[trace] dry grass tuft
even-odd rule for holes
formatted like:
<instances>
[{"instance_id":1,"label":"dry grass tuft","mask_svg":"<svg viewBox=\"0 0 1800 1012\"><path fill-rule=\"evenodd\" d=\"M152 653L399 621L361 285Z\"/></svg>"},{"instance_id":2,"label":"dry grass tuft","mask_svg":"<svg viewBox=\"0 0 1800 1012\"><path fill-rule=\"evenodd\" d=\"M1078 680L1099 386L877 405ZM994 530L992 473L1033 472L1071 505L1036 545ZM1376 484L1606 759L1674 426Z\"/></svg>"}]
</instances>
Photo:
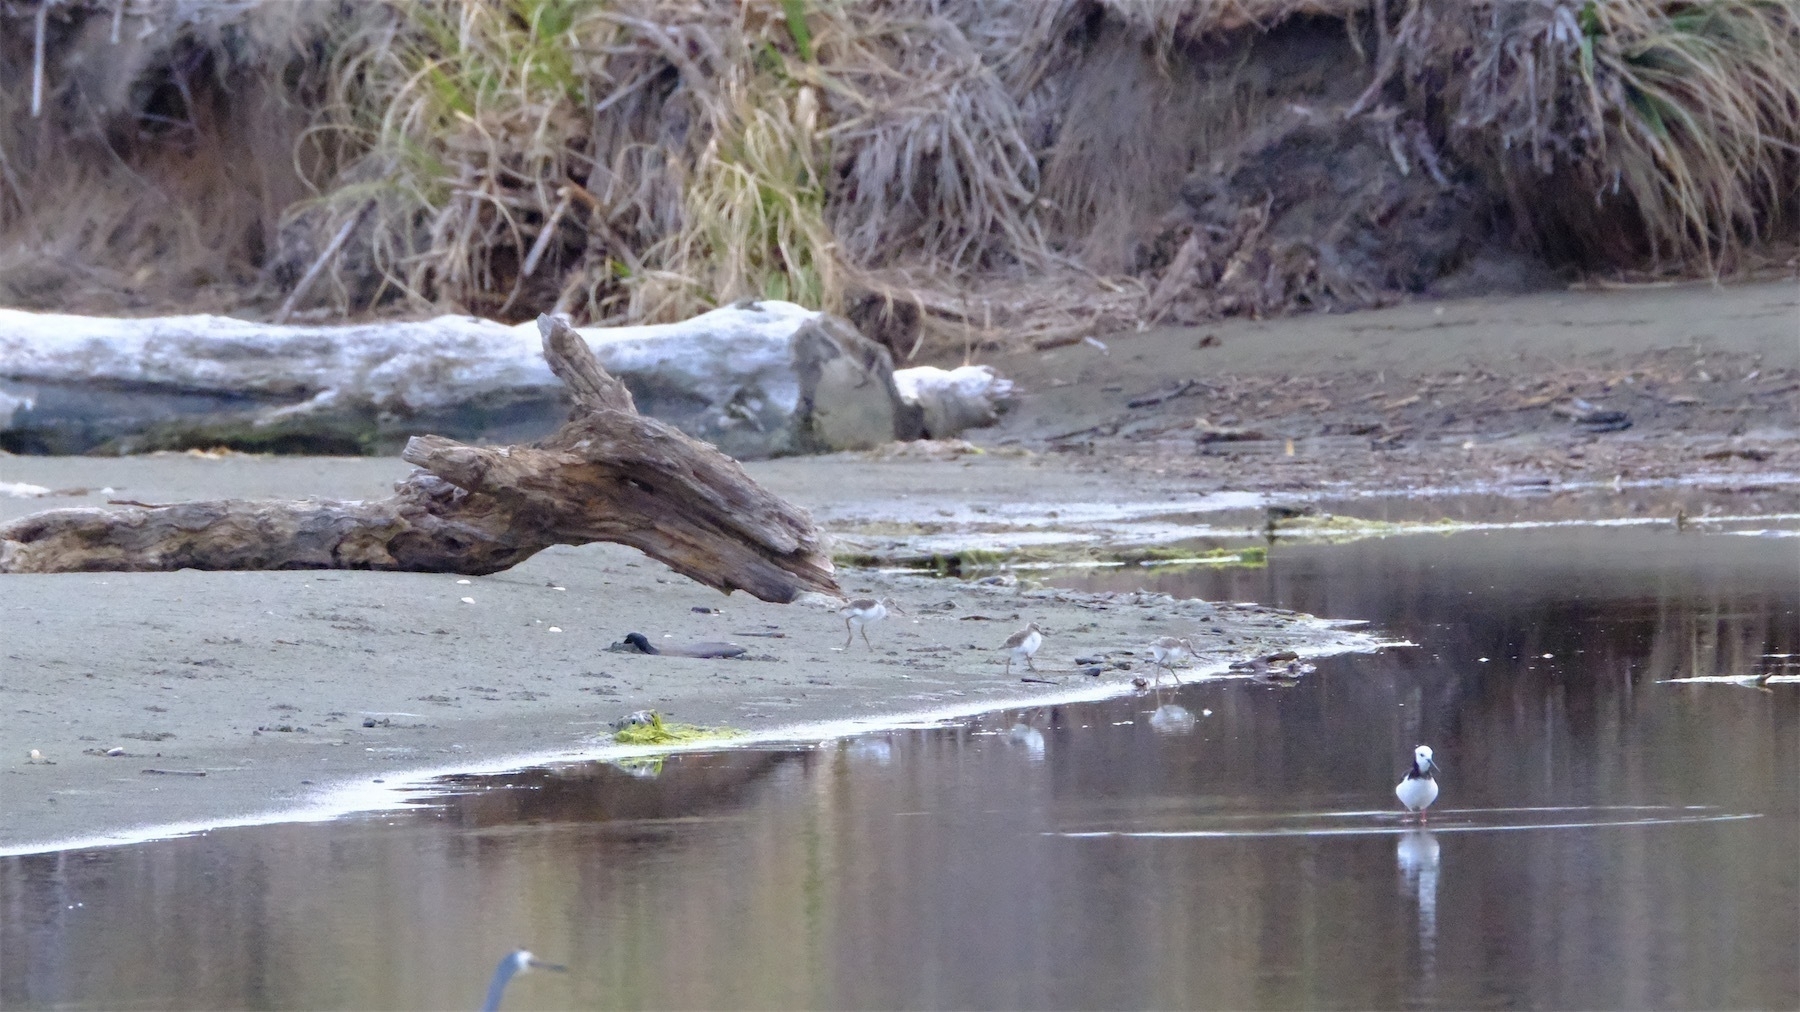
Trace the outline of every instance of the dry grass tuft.
<instances>
[{"instance_id":1,"label":"dry grass tuft","mask_svg":"<svg viewBox=\"0 0 1800 1012\"><path fill-rule=\"evenodd\" d=\"M1419 181L1427 172L1442 192L1484 187L1549 256L1591 266L1727 270L1752 247L1793 235L1800 181L1800 13L1783 0L1512 0L1044 0L369 0L353 3L210 4L186 0L64 0L47 9L46 117L27 114L37 6L0 1L0 250L0 299L18 304L267 307L323 267L310 299L336 312L460 310L514 320L547 310L615 322L676 319L745 296L784 298L840 312L869 307L894 324L893 348L967 352L1003 341L1044 342L1186 313L1264 312L1377 303L1428 282L1396 270L1356 273L1338 258L1454 217ZM1389 194L1330 195L1340 171L1300 192L1287 169L1257 161L1286 116L1340 124L1353 112L1341 146L1321 126L1316 148L1361 166L1377 155Z\"/></svg>"},{"instance_id":2,"label":"dry grass tuft","mask_svg":"<svg viewBox=\"0 0 1800 1012\"><path fill-rule=\"evenodd\" d=\"M115 3L99 7L71 2L43 8L45 58L37 116L31 111L38 23L31 17L0 20L0 303L48 310L79 306L98 312L129 312L165 306L220 310L240 305L257 287L259 271L284 206L305 194L292 166L292 141L307 119L268 85L269 75L287 74L293 87L305 89L312 81L296 63L295 37L305 33L290 7L238 13L227 25L209 8L140 2L129 19Z\"/></svg>"},{"instance_id":3,"label":"dry grass tuft","mask_svg":"<svg viewBox=\"0 0 1800 1012\"><path fill-rule=\"evenodd\" d=\"M1459 150L1497 174L1519 221L1547 251L1592 267L1647 258L1654 264L1686 261L1712 273L1749 243L1762 242L1793 213L1800 168L1800 11L1792 3L1743 0L1691 3L1642 1L1627 3L1545 3L1494 5L1489 9L1444 7L1425 40L1439 77L1471 55L1453 131Z\"/></svg>"},{"instance_id":4,"label":"dry grass tuft","mask_svg":"<svg viewBox=\"0 0 1800 1012\"><path fill-rule=\"evenodd\" d=\"M1266 32L1286 21L1298 17L1327 17L1341 20L1365 15L1372 7L1372 0L1098 0L1108 13L1128 27L1150 39L1165 51L1177 44L1199 42L1249 30Z\"/></svg>"},{"instance_id":5,"label":"dry grass tuft","mask_svg":"<svg viewBox=\"0 0 1800 1012\"><path fill-rule=\"evenodd\" d=\"M482 6L459 0L421 0L339 42L334 92L320 133L361 154L340 179L320 182L332 211L312 228L325 234L372 198L381 207L371 260L393 289L425 302L450 302L505 316L548 309L533 274L562 277L554 307L597 318L670 319L744 296L783 298L840 311L858 273L905 256L936 269L965 270L1019 261L1044 252L1035 217L1037 161L1021 133L1016 104L966 36L927 4L625 3L605 6L534 0Z\"/></svg>"},{"instance_id":6,"label":"dry grass tuft","mask_svg":"<svg viewBox=\"0 0 1800 1012\"><path fill-rule=\"evenodd\" d=\"M860 266L880 265L901 251L932 267L968 269L1039 260L1045 251L1036 209L1039 169L1020 107L992 64L959 25L919 4L897 4L894 11L841 6L819 37L820 65L803 73L823 94L833 122L824 134L837 155L831 217L849 259Z\"/></svg>"}]
</instances>

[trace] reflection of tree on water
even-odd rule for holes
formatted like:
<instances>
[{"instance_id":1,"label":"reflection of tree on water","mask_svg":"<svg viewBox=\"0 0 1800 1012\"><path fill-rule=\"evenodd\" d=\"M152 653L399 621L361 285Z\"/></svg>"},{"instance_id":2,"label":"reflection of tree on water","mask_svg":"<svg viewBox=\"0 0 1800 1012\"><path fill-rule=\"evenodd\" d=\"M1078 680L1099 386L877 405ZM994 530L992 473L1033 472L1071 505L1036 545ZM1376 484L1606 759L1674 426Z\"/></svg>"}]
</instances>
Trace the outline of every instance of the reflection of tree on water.
<instances>
[{"instance_id":1,"label":"reflection of tree on water","mask_svg":"<svg viewBox=\"0 0 1800 1012\"><path fill-rule=\"evenodd\" d=\"M1746 600L1742 594L1716 592L1703 601L1662 602L1644 673L1651 680L1700 676L1750 677L1763 672L1771 663L1764 655L1794 652L1799 627L1791 615L1771 600Z\"/></svg>"},{"instance_id":2,"label":"reflection of tree on water","mask_svg":"<svg viewBox=\"0 0 1800 1012\"><path fill-rule=\"evenodd\" d=\"M1422 976L1426 985L1434 982L1436 967L1437 918L1437 894L1440 847L1434 835L1428 831L1417 830L1400 836L1397 848L1396 858L1405 888L1416 901Z\"/></svg>"}]
</instances>

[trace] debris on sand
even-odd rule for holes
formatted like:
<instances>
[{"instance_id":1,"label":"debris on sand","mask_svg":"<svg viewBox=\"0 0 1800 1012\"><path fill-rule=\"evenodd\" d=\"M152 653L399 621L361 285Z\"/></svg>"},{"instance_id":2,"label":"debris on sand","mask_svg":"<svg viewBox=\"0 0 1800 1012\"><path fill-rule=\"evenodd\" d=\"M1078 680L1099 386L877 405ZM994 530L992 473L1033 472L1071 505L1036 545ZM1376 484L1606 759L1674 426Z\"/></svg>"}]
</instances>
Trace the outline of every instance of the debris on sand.
<instances>
[{"instance_id":1,"label":"debris on sand","mask_svg":"<svg viewBox=\"0 0 1800 1012\"><path fill-rule=\"evenodd\" d=\"M739 736L744 732L726 727L707 727L679 722L665 721L657 711L637 711L615 723L614 742L625 745L657 745L684 744L712 739L726 739Z\"/></svg>"}]
</instances>

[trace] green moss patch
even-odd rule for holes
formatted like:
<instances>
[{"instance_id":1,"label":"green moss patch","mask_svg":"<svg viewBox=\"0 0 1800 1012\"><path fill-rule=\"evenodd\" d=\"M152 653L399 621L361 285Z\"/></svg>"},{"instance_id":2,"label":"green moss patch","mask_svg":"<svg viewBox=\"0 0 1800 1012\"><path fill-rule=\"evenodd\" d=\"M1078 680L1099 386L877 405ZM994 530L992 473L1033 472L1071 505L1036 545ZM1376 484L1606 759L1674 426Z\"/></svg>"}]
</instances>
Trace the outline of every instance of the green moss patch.
<instances>
[{"instance_id":1,"label":"green moss patch","mask_svg":"<svg viewBox=\"0 0 1800 1012\"><path fill-rule=\"evenodd\" d=\"M708 727L664 720L660 714L651 712L646 721L629 724L615 731L614 739L617 744L643 746L686 744L709 740L721 740L741 736L743 731L725 727Z\"/></svg>"}]
</instances>

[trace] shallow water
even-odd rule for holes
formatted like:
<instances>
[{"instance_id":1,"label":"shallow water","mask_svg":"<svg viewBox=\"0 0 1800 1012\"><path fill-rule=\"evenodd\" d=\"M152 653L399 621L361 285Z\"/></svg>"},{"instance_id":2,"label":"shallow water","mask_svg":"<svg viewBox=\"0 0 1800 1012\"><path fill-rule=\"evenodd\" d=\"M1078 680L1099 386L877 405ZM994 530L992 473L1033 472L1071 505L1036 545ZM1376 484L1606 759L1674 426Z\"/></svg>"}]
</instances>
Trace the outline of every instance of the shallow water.
<instances>
[{"instance_id":1,"label":"shallow water","mask_svg":"<svg viewBox=\"0 0 1800 1012\"><path fill-rule=\"evenodd\" d=\"M1793 1007L1800 1004L1800 685L1748 683L1800 654L1800 561L1792 540L1620 530L1555 530L1275 547L1268 569L1070 573L1061 582L1251 600L1371 622L1418 647L1329 660L1292 688L1225 679L1091 704L1001 712L950 727L905 729L802 749L748 749L672 757L656 768L573 767L470 780L421 811L0 861L0 1005L133 1007L464 1007L476 1004L495 959L520 944L572 969L515 980L506 1007ZM1424 831L1402 823L1390 791L1416 742L1432 743L1444 767L1442 795ZM1745 682L1668 683L1694 676L1745 678Z\"/></svg>"}]
</instances>

